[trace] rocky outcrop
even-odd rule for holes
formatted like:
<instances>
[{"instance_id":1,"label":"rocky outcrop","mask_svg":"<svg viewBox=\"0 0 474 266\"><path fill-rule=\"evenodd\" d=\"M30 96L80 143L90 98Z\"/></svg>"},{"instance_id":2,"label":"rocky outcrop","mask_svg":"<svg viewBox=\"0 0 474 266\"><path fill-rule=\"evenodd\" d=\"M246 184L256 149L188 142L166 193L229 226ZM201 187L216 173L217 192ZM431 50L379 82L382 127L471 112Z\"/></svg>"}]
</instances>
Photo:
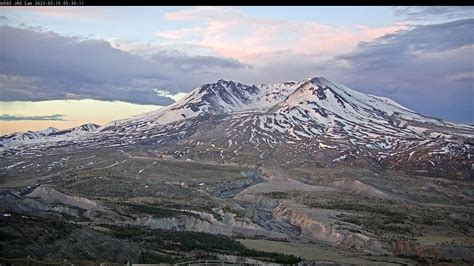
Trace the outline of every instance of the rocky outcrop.
<instances>
[{"instance_id":1,"label":"rocky outcrop","mask_svg":"<svg viewBox=\"0 0 474 266\"><path fill-rule=\"evenodd\" d=\"M31 193L27 194L27 197L37 198L41 198L43 202L50 203L56 203L68 205L77 207L86 210L96 210L100 211L105 209L97 203L84 197L74 196L67 195L56 190L50 186L42 185L34 189Z\"/></svg>"},{"instance_id":2,"label":"rocky outcrop","mask_svg":"<svg viewBox=\"0 0 474 266\"><path fill-rule=\"evenodd\" d=\"M339 181L334 181L328 184L328 186L348 191L357 195L368 197L378 198L385 199L389 199L390 197L388 194L358 180L337 180Z\"/></svg>"},{"instance_id":3,"label":"rocky outcrop","mask_svg":"<svg viewBox=\"0 0 474 266\"><path fill-rule=\"evenodd\" d=\"M151 216L137 218L134 222L134 224L142 226L148 226L153 229L158 229L184 231L191 231L204 232L214 234L220 234L230 236L243 236L247 237L264 236L277 239L282 239L286 238L286 235L278 232L271 232L247 219L245 220L239 220L235 219L235 214L227 213L219 220L215 219L214 216L208 213L202 213L200 217L198 217L183 215L177 217L163 218L154 218Z\"/></svg>"},{"instance_id":4,"label":"rocky outcrop","mask_svg":"<svg viewBox=\"0 0 474 266\"><path fill-rule=\"evenodd\" d=\"M336 214L337 211L317 209L311 210L318 213L315 215L295 206L291 206L286 204L281 204L274 210L274 214L277 219L285 220L292 224L301 228L301 233L300 238L303 240L315 241L313 240L324 242L336 246L372 253L378 253L385 252L389 245L370 236L365 235L361 233L356 233L338 229L331 221L330 217Z\"/></svg>"}]
</instances>

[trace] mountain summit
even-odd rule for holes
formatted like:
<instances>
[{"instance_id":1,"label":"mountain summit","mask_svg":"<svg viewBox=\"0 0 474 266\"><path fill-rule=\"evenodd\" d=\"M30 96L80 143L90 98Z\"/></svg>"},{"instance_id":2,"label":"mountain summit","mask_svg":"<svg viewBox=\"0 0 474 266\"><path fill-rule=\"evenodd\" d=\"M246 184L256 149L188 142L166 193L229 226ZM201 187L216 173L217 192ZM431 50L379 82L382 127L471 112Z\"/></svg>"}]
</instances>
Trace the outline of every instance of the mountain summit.
<instances>
[{"instance_id":1,"label":"mountain summit","mask_svg":"<svg viewBox=\"0 0 474 266\"><path fill-rule=\"evenodd\" d=\"M247 85L231 81L220 80L215 83L201 85L179 101L165 108L133 118L112 123L114 127L128 128L143 127L144 122L148 128L174 123L193 118L198 119L211 116L225 116L229 119L243 118L251 119L256 131L273 131L288 135L290 139L312 138L329 133L334 129L340 127L342 132L355 137L363 133L370 133L379 135L410 136L437 131L451 133L450 131L466 130L472 133L473 127L465 125L451 123L421 115L387 98L362 93L322 77L317 77L298 82L292 81L268 85ZM106 126L101 131L107 131L112 128ZM272 141L276 139L269 137Z\"/></svg>"}]
</instances>

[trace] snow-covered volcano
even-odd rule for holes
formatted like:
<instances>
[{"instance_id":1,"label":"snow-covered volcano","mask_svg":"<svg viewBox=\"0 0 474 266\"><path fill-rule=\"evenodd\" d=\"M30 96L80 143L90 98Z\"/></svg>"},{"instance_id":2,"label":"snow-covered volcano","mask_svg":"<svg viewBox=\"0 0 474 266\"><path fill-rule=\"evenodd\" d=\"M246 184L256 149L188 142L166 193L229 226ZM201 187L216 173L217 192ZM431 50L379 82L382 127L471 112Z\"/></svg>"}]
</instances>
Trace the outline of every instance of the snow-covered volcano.
<instances>
[{"instance_id":1,"label":"snow-covered volcano","mask_svg":"<svg viewBox=\"0 0 474 266\"><path fill-rule=\"evenodd\" d=\"M416 171L453 171L463 176L472 175L471 162L474 127L445 121L421 115L387 98L362 93L322 77L273 84L247 85L231 81L220 80L215 83L201 85L179 101L167 107L135 117L113 122L79 139L61 139L61 145L74 148L127 147L143 149L149 152L182 158L256 164L270 162L284 166L294 164L316 164L323 166L345 163L350 164L356 163L372 167L410 168ZM17 145L6 151L9 155L23 153L30 149L27 145ZM40 145L51 147L59 146L48 140Z\"/></svg>"},{"instance_id":2,"label":"snow-covered volcano","mask_svg":"<svg viewBox=\"0 0 474 266\"><path fill-rule=\"evenodd\" d=\"M231 81L220 80L215 83L200 86L179 101L165 108L130 119L114 122L101 130L108 131L112 128L120 127L124 130L135 128L148 129L193 118L200 118L212 116L224 116L230 119L240 118L244 121L253 120L250 126L254 126L255 131L264 131L285 134L291 139L311 138L340 129L352 135L359 135L363 132L384 135L390 134L399 135L415 135L431 133L435 135L454 129L466 130L466 135L472 135L473 126L451 123L421 115L387 98L362 93L322 77L307 79L300 82L292 81L269 85L265 84L249 86ZM275 140L269 136L268 141Z\"/></svg>"}]
</instances>

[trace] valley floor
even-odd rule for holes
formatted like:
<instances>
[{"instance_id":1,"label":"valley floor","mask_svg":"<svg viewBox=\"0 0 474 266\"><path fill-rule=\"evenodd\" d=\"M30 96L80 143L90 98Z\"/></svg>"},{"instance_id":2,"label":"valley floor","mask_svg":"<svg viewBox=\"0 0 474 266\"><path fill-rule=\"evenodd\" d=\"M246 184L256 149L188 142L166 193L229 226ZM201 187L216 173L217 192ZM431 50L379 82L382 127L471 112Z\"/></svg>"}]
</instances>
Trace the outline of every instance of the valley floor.
<instances>
[{"instance_id":1,"label":"valley floor","mask_svg":"<svg viewBox=\"0 0 474 266\"><path fill-rule=\"evenodd\" d=\"M0 257L25 257L29 255L39 259L56 261L60 259L120 262L129 260L136 263L179 262L200 259L221 259L255 263L295 263L299 261L327 262L362 265L439 263L474 264L474 185L469 181L406 175L399 172L383 171L377 172L351 167L321 168L296 167L288 168L267 164L257 167L173 159L153 156L139 150L127 149L99 148L90 153L54 153L38 157L25 155L21 157L3 158L0 162L0 239Z\"/></svg>"}]
</instances>

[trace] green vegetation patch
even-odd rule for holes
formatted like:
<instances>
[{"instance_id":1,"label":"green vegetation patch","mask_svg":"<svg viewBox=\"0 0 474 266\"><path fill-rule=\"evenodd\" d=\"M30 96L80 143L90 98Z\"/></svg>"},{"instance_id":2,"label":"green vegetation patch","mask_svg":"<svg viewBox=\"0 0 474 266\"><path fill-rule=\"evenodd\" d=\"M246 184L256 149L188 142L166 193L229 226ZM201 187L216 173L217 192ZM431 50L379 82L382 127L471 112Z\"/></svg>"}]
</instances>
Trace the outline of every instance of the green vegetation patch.
<instances>
[{"instance_id":1,"label":"green vegetation patch","mask_svg":"<svg viewBox=\"0 0 474 266\"><path fill-rule=\"evenodd\" d=\"M286 264L295 264L300 261L300 258L290 255L272 252L257 251L253 249L249 249L239 242L229 237L221 235L216 235L207 233L186 231L172 231L156 229L152 229L134 226L129 226L125 227L108 225L101 225L109 227L112 231L111 234L115 237L135 242L142 243L145 248L156 250L161 250L182 252L201 251L248 257L264 261ZM160 261L177 262L180 260L172 257L161 256ZM143 255L148 257L148 253Z\"/></svg>"},{"instance_id":2,"label":"green vegetation patch","mask_svg":"<svg viewBox=\"0 0 474 266\"><path fill-rule=\"evenodd\" d=\"M175 217L181 215L193 216L197 218L200 216L194 213L176 210L165 208L154 206L143 205L128 203L123 204L128 207L127 208L127 209L135 213L139 213L152 215L155 218L166 218Z\"/></svg>"}]
</instances>

